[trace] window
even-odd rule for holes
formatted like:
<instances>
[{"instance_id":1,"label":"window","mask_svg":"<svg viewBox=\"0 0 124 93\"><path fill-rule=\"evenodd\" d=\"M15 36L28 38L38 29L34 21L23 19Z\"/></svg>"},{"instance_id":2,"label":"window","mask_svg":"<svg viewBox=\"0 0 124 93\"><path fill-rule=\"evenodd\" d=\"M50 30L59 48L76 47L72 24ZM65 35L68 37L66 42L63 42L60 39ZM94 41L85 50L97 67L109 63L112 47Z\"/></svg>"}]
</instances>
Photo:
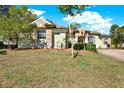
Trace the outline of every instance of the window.
<instances>
[{"instance_id":1,"label":"window","mask_svg":"<svg viewBox=\"0 0 124 93\"><path fill-rule=\"evenodd\" d=\"M88 38L88 42L91 43L95 44L94 43L94 37L93 36L89 36Z\"/></svg>"},{"instance_id":2,"label":"window","mask_svg":"<svg viewBox=\"0 0 124 93\"><path fill-rule=\"evenodd\" d=\"M46 31L45 30L42 30L38 31L38 38L41 39L45 39L46 37Z\"/></svg>"}]
</instances>

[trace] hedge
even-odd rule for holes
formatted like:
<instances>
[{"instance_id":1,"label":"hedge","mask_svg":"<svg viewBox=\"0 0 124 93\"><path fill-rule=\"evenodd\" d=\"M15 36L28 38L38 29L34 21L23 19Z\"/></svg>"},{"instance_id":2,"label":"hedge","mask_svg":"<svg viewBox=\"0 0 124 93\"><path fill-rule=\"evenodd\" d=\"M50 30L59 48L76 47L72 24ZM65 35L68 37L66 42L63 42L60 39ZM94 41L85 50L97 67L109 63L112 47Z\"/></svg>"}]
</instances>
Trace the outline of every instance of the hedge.
<instances>
[{"instance_id":1,"label":"hedge","mask_svg":"<svg viewBox=\"0 0 124 93\"><path fill-rule=\"evenodd\" d=\"M79 43L75 43L73 46L74 50L83 50L84 49L84 45Z\"/></svg>"},{"instance_id":2,"label":"hedge","mask_svg":"<svg viewBox=\"0 0 124 93\"><path fill-rule=\"evenodd\" d=\"M97 52L96 45L91 43L85 44L75 43L73 46L74 50L83 50L84 48L84 44L85 46L85 50L92 51L93 52Z\"/></svg>"},{"instance_id":3,"label":"hedge","mask_svg":"<svg viewBox=\"0 0 124 93\"><path fill-rule=\"evenodd\" d=\"M85 49L93 52L97 52L96 45L91 43L87 43L89 44L85 44Z\"/></svg>"}]
</instances>

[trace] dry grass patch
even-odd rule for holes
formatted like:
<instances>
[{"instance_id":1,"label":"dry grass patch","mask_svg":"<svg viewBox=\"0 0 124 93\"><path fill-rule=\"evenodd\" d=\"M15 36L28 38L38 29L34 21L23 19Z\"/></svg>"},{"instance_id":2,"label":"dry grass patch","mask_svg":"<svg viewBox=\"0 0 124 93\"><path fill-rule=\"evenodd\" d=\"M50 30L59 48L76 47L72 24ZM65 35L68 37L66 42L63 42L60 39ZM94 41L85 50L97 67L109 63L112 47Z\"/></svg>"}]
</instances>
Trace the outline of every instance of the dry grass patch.
<instances>
[{"instance_id":1,"label":"dry grass patch","mask_svg":"<svg viewBox=\"0 0 124 93\"><path fill-rule=\"evenodd\" d=\"M107 57L100 55L96 53L92 53L87 51L80 51L80 55L74 59L71 58L71 54L70 50L45 50L42 49L38 50L12 50L7 52L7 55L0 55L0 87L124 87L124 63L118 62L117 61Z\"/></svg>"}]
</instances>

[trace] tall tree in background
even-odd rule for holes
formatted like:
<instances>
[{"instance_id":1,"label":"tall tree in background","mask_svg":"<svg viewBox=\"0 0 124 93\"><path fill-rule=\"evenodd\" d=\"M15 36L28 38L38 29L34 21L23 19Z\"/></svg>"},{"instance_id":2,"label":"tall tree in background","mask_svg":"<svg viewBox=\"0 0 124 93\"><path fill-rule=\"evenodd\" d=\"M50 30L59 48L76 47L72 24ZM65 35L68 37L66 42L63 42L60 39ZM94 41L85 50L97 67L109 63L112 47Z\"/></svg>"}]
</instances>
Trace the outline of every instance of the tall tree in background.
<instances>
[{"instance_id":1,"label":"tall tree in background","mask_svg":"<svg viewBox=\"0 0 124 93\"><path fill-rule=\"evenodd\" d=\"M65 15L67 17L68 16L73 17L77 15L77 14L81 14L81 11L85 9L85 8L89 6L87 5L59 5L58 7L59 11ZM71 24L68 22L67 22L69 30L70 38L70 39L72 43L72 58L74 58L74 49L73 48L74 42L73 35L72 37L73 32L71 28Z\"/></svg>"}]
</instances>

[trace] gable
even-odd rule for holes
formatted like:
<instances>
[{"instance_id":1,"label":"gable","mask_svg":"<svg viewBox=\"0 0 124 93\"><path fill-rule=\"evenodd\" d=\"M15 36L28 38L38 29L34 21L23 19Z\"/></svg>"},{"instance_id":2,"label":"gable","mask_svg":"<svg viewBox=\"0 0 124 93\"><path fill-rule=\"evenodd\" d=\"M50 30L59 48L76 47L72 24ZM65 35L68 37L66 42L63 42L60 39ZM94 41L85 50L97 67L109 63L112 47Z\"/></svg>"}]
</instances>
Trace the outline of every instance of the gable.
<instances>
[{"instance_id":1,"label":"gable","mask_svg":"<svg viewBox=\"0 0 124 93\"><path fill-rule=\"evenodd\" d=\"M43 18L40 18L36 20L31 23L32 24L36 24L38 28L39 27L45 27L45 24L49 24L49 25L53 24Z\"/></svg>"}]
</instances>

